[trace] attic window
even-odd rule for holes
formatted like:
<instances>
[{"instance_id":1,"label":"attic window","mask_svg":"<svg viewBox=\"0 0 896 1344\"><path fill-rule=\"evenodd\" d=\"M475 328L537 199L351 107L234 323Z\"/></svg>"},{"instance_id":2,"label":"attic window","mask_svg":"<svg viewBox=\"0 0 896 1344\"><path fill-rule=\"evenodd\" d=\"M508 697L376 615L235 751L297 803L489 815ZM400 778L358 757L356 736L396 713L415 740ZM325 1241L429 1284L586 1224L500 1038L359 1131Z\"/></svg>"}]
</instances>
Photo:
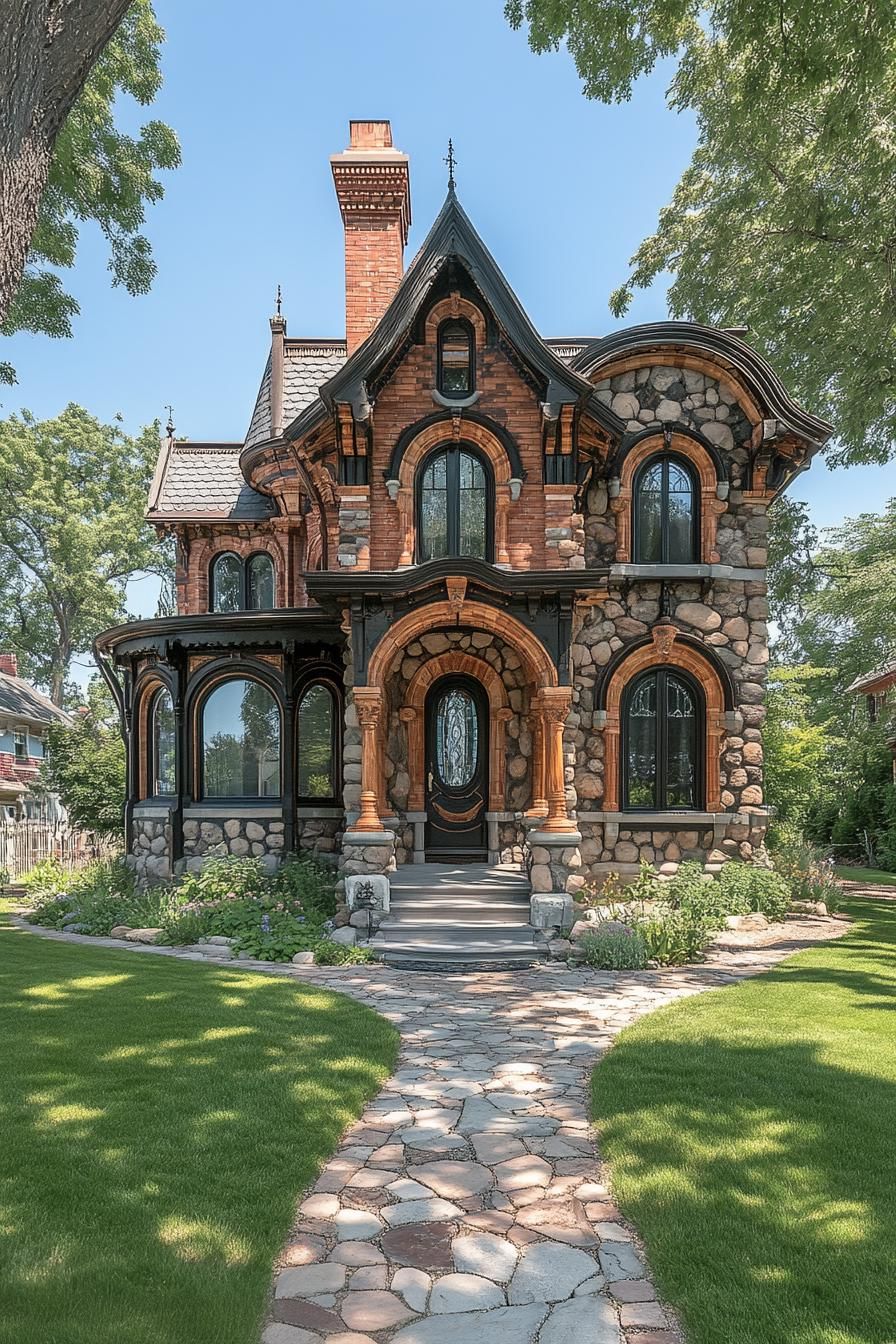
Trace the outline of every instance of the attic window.
<instances>
[{"instance_id":1,"label":"attic window","mask_svg":"<svg viewBox=\"0 0 896 1344\"><path fill-rule=\"evenodd\" d=\"M474 392L475 342L473 330L469 323L460 319L449 319L441 324L438 331L438 358L437 387L442 396L453 399L461 399L470 396Z\"/></svg>"}]
</instances>

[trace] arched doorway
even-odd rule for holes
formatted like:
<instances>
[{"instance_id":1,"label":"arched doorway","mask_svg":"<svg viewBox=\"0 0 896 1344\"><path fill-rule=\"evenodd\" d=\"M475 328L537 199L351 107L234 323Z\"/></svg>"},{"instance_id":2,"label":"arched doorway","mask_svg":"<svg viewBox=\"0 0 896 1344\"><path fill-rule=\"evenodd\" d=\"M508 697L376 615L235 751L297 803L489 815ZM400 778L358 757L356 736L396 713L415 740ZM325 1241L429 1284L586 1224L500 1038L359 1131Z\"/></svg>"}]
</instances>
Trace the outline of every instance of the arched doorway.
<instances>
[{"instance_id":1,"label":"arched doorway","mask_svg":"<svg viewBox=\"0 0 896 1344\"><path fill-rule=\"evenodd\" d=\"M487 859L487 826L486 821L489 750L489 718L487 697L481 684L466 676L448 676L437 681L427 693L425 714L426 736L425 850L427 861L478 862Z\"/></svg>"}]
</instances>

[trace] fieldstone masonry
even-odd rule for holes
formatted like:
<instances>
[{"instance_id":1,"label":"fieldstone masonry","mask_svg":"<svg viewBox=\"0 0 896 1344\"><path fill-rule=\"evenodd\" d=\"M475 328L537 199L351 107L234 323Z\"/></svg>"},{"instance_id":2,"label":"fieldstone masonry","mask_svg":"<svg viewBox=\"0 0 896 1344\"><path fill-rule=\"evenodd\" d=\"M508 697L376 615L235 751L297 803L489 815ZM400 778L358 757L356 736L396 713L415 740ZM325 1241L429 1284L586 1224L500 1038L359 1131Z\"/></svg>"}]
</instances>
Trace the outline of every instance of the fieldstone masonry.
<instances>
[{"instance_id":1,"label":"fieldstone masonry","mask_svg":"<svg viewBox=\"0 0 896 1344\"><path fill-rule=\"evenodd\" d=\"M128 855L128 862L134 869L140 885L166 881L171 878L171 839L169 814L159 809L150 815L136 815L133 822L132 852Z\"/></svg>"}]
</instances>

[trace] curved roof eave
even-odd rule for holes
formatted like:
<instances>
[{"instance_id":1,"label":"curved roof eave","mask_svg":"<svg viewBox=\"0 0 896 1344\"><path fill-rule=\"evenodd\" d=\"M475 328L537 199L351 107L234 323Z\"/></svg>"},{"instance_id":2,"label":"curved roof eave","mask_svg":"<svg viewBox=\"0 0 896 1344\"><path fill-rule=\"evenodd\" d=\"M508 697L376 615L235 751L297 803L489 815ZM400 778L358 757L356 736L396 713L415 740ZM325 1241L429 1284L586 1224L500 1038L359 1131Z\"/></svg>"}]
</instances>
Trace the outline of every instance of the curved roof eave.
<instances>
[{"instance_id":1,"label":"curved roof eave","mask_svg":"<svg viewBox=\"0 0 896 1344\"><path fill-rule=\"evenodd\" d=\"M790 396L778 376L764 358L742 340L721 329L688 322L667 321L626 328L594 341L572 361L572 368L588 377L619 355L661 345L692 347L696 351L726 363L740 371L748 385L778 418L800 437L820 448L831 436L834 428L825 421L802 409Z\"/></svg>"},{"instance_id":2,"label":"curved roof eave","mask_svg":"<svg viewBox=\"0 0 896 1344\"><path fill-rule=\"evenodd\" d=\"M402 279L392 301L371 334L320 391L321 403L330 410L337 401L363 401L362 384L389 356L410 329L445 261L455 256L467 270L503 330L530 365L542 373L548 384L548 400L560 404L585 404L611 434L622 435L625 426L617 415L601 403L594 404L592 383L565 363L539 336L509 284L451 190L430 231ZM284 436L293 439L313 426L306 418L311 406L286 429Z\"/></svg>"}]
</instances>

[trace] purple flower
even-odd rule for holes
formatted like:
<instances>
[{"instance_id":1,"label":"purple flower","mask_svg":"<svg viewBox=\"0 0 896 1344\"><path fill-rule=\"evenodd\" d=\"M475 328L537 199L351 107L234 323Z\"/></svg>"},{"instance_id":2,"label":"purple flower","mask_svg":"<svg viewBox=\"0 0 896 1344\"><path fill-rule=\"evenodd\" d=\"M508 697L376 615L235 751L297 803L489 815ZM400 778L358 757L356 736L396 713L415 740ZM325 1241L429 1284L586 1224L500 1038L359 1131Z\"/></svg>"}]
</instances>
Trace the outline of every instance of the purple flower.
<instances>
[{"instance_id":1,"label":"purple flower","mask_svg":"<svg viewBox=\"0 0 896 1344\"><path fill-rule=\"evenodd\" d=\"M271 924L270 917L266 912L261 919L261 929L264 934L269 934L271 929Z\"/></svg>"}]
</instances>

